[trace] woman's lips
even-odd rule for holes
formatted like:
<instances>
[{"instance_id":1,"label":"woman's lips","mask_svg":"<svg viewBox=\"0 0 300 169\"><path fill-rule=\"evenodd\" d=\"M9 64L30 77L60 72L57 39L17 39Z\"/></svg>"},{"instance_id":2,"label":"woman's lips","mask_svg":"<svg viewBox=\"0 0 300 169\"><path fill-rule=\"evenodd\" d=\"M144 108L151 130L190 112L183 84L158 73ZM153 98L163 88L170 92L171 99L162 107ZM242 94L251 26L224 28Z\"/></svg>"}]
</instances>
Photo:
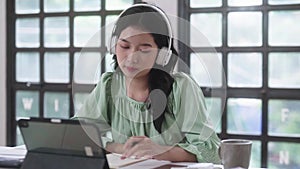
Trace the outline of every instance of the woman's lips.
<instances>
[{"instance_id":1,"label":"woman's lips","mask_svg":"<svg viewBox=\"0 0 300 169\"><path fill-rule=\"evenodd\" d=\"M138 70L137 68L129 66L126 66L126 69L130 72L134 72Z\"/></svg>"}]
</instances>

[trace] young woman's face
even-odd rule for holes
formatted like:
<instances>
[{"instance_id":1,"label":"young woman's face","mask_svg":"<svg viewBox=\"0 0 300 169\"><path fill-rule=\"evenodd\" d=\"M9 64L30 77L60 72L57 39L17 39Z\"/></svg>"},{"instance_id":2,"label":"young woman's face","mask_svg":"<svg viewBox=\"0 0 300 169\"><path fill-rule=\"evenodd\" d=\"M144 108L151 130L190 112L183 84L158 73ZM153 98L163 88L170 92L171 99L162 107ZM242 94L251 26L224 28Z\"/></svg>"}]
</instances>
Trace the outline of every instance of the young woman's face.
<instances>
[{"instance_id":1,"label":"young woman's face","mask_svg":"<svg viewBox=\"0 0 300 169\"><path fill-rule=\"evenodd\" d=\"M132 78L136 78L144 76L147 76L150 70L153 66L155 62L158 50L155 42L153 36L149 33L137 27L130 26L124 29L121 33L117 42L116 48L116 52L117 60L119 67L125 75L127 77Z\"/></svg>"}]
</instances>

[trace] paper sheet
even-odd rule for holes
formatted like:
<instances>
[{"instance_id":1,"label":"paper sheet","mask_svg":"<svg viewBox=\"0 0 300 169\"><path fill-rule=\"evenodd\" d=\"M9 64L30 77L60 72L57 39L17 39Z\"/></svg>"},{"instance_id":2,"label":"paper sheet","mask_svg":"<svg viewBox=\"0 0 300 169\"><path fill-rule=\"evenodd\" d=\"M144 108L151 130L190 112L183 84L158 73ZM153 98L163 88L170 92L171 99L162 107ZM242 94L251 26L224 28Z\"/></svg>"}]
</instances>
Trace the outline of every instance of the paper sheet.
<instances>
[{"instance_id":1,"label":"paper sheet","mask_svg":"<svg viewBox=\"0 0 300 169\"><path fill-rule=\"evenodd\" d=\"M21 165L25 157L27 152L25 148L26 147L6 147L0 146L0 166L14 167L19 166Z\"/></svg>"},{"instance_id":2,"label":"paper sheet","mask_svg":"<svg viewBox=\"0 0 300 169\"><path fill-rule=\"evenodd\" d=\"M172 163L170 161L158 160L153 159L149 159L147 160L133 164L129 166L123 167L121 168L124 169L149 169L158 168L158 167L170 164Z\"/></svg>"},{"instance_id":3,"label":"paper sheet","mask_svg":"<svg viewBox=\"0 0 300 169\"><path fill-rule=\"evenodd\" d=\"M8 147L0 146L0 157L4 157L19 158L25 158L25 156L27 152L27 150L25 148L21 147Z\"/></svg>"},{"instance_id":4,"label":"paper sheet","mask_svg":"<svg viewBox=\"0 0 300 169\"><path fill-rule=\"evenodd\" d=\"M113 153L105 155L107 156L108 163L110 168L116 169L114 168L119 168L129 165L139 162L146 160L147 159L142 158L138 159L132 158L121 159L121 155L120 154Z\"/></svg>"}]
</instances>

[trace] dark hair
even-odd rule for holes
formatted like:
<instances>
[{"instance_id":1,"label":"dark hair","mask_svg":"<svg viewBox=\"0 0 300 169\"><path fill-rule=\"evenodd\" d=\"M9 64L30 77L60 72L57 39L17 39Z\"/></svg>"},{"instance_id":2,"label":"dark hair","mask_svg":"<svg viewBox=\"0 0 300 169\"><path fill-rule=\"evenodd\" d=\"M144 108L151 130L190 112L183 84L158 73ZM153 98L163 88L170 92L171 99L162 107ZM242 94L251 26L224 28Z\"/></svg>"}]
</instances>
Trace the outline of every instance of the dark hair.
<instances>
[{"instance_id":1,"label":"dark hair","mask_svg":"<svg viewBox=\"0 0 300 169\"><path fill-rule=\"evenodd\" d=\"M165 19L163 17L157 10L151 7L145 6L135 6L128 9L122 13L117 22L113 36L119 37L119 36L123 30L130 26L136 26L143 29L147 30L153 37L155 42L160 50L163 46L168 48L169 44L169 38L168 26ZM155 95L151 95L151 91L156 89L160 89L164 94L167 100L169 95L172 90L172 86L174 82L173 77L169 74L173 69L177 60L177 52L172 43L171 48L172 52L172 56L169 62L166 66L162 66L155 63L153 67L149 73L149 82L148 82L150 94L148 100L149 105L148 108L149 112L152 112L154 119L153 123L157 131L160 133L162 132L162 123L164 120L164 113L170 111L167 105L167 101L163 112L158 112L156 107L159 102L160 97ZM114 67L117 71L118 65L116 55L114 55L113 59L115 63Z\"/></svg>"}]
</instances>

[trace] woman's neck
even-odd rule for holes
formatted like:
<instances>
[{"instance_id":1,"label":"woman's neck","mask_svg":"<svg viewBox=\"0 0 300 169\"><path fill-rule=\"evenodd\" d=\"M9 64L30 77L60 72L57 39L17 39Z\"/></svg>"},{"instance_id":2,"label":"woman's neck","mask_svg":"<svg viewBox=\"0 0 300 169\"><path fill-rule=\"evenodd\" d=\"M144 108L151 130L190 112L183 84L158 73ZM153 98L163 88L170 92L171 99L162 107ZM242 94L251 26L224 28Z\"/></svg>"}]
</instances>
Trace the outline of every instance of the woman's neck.
<instances>
[{"instance_id":1,"label":"woman's neck","mask_svg":"<svg viewBox=\"0 0 300 169\"><path fill-rule=\"evenodd\" d=\"M130 98L140 102L144 102L148 99L149 91L148 81L148 77L145 77L141 78L126 78L126 93L129 98L130 96Z\"/></svg>"}]
</instances>

